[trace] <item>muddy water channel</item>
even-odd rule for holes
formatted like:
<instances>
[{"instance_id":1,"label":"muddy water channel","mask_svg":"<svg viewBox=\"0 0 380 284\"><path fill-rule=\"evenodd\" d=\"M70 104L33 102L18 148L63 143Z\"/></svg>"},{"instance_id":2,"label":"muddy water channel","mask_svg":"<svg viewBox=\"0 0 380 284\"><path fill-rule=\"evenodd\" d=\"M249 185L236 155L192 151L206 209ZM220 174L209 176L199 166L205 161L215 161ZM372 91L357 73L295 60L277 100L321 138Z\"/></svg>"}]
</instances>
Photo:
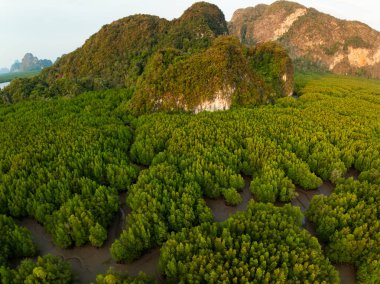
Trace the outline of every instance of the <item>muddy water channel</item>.
<instances>
[{"instance_id":1,"label":"muddy water channel","mask_svg":"<svg viewBox=\"0 0 380 284\"><path fill-rule=\"evenodd\" d=\"M253 198L249 190L250 182L250 178L245 178L245 186L241 193L242 199L242 203L235 207L227 206L223 199L206 199L206 203L211 209L213 213L215 221L221 222L225 220L233 214L239 211L243 211L246 209L251 198ZM300 187L295 188L298 194L296 198L291 201L291 204L300 208L303 213L308 209L312 198L316 195L322 195L329 196L334 190L334 185L330 182L324 182L320 187L314 190L305 190ZM339 273L342 284L355 284L356 271L354 266L349 264L333 264ZM302 227L308 231L311 235L316 236L315 227L304 217ZM352 177L357 180L359 172L351 168L346 175L346 178ZM276 206L282 206L286 203L278 202L277 201Z\"/></svg>"},{"instance_id":2,"label":"muddy water channel","mask_svg":"<svg viewBox=\"0 0 380 284\"><path fill-rule=\"evenodd\" d=\"M137 275L140 270L155 277L157 283L164 283L162 277L158 272L158 261L160 253L159 249L154 249L146 253L139 259L132 263L126 264L118 264L111 258L110 251L110 247L114 240L119 236L124 225L125 216L129 213L125 203L125 193L120 196L120 211L109 229L107 241L102 248L95 248L88 245L83 247L66 249L61 249L55 246L50 237L42 226L32 219L28 218L18 221L19 224L26 227L31 231L33 240L37 244L40 255L50 254L61 257L70 263L75 274L80 283L90 283L95 281L96 275L106 272L110 266L114 267L116 271L123 273L127 271L132 275ZM206 199L206 202L213 212L215 221L220 222L225 220L237 211L245 211L252 196L249 190L250 182L250 178L245 178L245 186L241 193L242 199L242 203L235 207L227 206L223 199ZM306 191L301 188L297 188L298 197L291 201L291 205L300 207L303 213L308 208L311 200L314 195L322 194L327 196L331 194L335 187L330 182L325 182L317 190ZM334 265L339 272L343 284L348 284L355 283L355 270L353 266L342 264ZM302 226L315 236L315 231L313 225L305 218ZM356 171L350 170L346 177L352 176L356 178L358 174ZM278 206L283 206L283 203L277 203Z\"/></svg>"},{"instance_id":3,"label":"muddy water channel","mask_svg":"<svg viewBox=\"0 0 380 284\"><path fill-rule=\"evenodd\" d=\"M149 275L155 276L158 283L162 282L157 269L159 256L160 252L158 248L150 251L143 255L140 259L128 264L119 264L114 261L110 254L110 246L119 235L124 227L124 218L127 213L125 202L125 194L120 195L120 211L111 226L108 233L108 238L105 244L100 248L96 248L89 245L81 247L77 247L68 249L60 249L54 245L50 237L42 226L32 219L26 218L17 223L26 227L31 231L33 240L37 244L40 255L50 254L61 257L71 263L72 269L80 283L86 283L95 282L96 275L106 272L110 266L114 266L115 270L123 273L127 271L132 275L137 275L140 270Z\"/></svg>"},{"instance_id":4,"label":"muddy water channel","mask_svg":"<svg viewBox=\"0 0 380 284\"><path fill-rule=\"evenodd\" d=\"M247 207L249 202L252 197L252 196L249 190L250 184L250 178L246 177L244 178L245 182L245 185L241 193L240 193L242 197L242 201L239 205L235 206L227 206L224 201L224 199L215 199L205 198L206 203L208 206L212 211L214 216L214 220L218 222L221 222L227 219L232 215L237 212L246 210Z\"/></svg>"}]
</instances>

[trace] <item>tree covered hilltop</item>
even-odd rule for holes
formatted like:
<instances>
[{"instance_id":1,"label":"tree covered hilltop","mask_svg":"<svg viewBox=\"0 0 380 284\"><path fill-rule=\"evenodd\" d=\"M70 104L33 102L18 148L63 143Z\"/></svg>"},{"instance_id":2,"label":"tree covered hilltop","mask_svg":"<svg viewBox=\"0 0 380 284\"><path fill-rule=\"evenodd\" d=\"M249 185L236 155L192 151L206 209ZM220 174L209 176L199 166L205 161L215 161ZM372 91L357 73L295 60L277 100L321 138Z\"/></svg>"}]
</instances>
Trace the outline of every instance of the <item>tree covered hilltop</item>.
<instances>
[{"instance_id":1,"label":"tree covered hilltop","mask_svg":"<svg viewBox=\"0 0 380 284\"><path fill-rule=\"evenodd\" d=\"M18 60L12 65L10 69L10 73L25 72L40 71L45 68L52 66L52 61L47 59L39 59L36 57L31 53L26 53L20 63Z\"/></svg>"},{"instance_id":2,"label":"tree covered hilltop","mask_svg":"<svg viewBox=\"0 0 380 284\"><path fill-rule=\"evenodd\" d=\"M24 99L45 98L60 96L74 96L86 91L113 88L126 88L134 90L136 94L130 104L135 113L162 111L188 111L197 112L204 109L212 110L227 109L234 105L255 105L271 102L276 98L292 94L293 82L293 65L285 50L280 45L273 43L266 43L253 48L244 47L238 40L228 36L227 23L221 10L213 4L199 2L188 8L180 18L170 21L147 15L135 15L114 22L105 26L97 33L90 37L82 47L58 60L52 67L45 69L38 77L16 80L1 93L1 98L4 103L16 102Z\"/></svg>"}]
</instances>

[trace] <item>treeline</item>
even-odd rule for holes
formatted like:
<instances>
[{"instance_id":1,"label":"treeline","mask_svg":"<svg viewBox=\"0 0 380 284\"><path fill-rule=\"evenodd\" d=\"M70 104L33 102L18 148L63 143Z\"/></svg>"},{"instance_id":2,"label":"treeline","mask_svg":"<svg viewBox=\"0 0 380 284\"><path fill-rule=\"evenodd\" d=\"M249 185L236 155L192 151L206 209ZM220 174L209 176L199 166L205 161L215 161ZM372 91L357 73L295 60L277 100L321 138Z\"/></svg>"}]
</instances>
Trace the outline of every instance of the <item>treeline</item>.
<instances>
[{"instance_id":1,"label":"treeline","mask_svg":"<svg viewBox=\"0 0 380 284\"><path fill-rule=\"evenodd\" d=\"M223 223L205 223L197 227L184 229L176 234L172 234L161 249L159 267L168 283L339 283L338 275L334 268L324 256L321 247L316 238L312 237L304 230L300 229L302 214L298 208L287 205L281 208L276 207L270 204L262 204L251 202L246 211L236 214Z\"/></svg>"},{"instance_id":2,"label":"treeline","mask_svg":"<svg viewBox=\"0 0 380 284\"><path fill-rule=\"evenodd\" d=\"M80 246L88 242L95 246L101 246L107 237L107 229L119 207L119 192L124 191L136 180L139 169L130 162L128 156L129 148L133 138L132 131L128 125L133 119L125 110L125 100L129 99L128 91L107 91L95 93L87 93L71 100L63 99L22 103L0 108L0 117L2 132L0 140L0 213L19 218L31 216L44 225L59 247Z\"/></svg>"},{"instance_id":3,"label":"treeline","mask_svg":"<svg viewBox=\"0 0 380 284\"><path fill-rule=\"evenodd\" d=\"M15 79L20 78L27 78L35 76L39 74L40 73L40 69L39 71L32 71L24 72L10 73L0 74L0 83L9 82Z\"/></svg>"}]
</instances>

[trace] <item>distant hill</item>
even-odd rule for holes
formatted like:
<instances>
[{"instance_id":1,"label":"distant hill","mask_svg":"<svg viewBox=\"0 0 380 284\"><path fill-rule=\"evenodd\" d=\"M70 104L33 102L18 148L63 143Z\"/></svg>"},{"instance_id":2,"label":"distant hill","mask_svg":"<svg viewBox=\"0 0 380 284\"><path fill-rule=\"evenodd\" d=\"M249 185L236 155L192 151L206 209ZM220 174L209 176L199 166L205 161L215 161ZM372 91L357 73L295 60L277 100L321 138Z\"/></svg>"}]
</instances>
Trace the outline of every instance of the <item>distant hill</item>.
<instances>
[{"instance_id":1,"label":"distant hill","mask_svg":"<svg viewBox=\"0 0 380 284\"><path fill-rule=\"evenodd\" d=\"M11 66L10 71L11 73L18 72L24 72L39 71L45 68L49 67L53 65L52 61L47 59L42 59L40 60L32 54L30 53L26 53L21 61L22 62L17 61Z\"/></svg>"},{"instance_id":2,"label":"distant hill","mask_svg":"<svg viewBox=\"0 0 380 284\"><path fill-rule=\"evenodd\" d=\"M7 68L0 68L0 74L5 74L10 72L11 71Z\"/></svg>"},{"instance_id":3,"label":"distant hill","mask_svg":"<svg viewBox=\"0 0 380 284\"><path fill-rule=\"evenodd\" d=\"M277 44L266 44L249 49L241 45L238 41L228 37L228 27L223 13L217 6L204 2L198 2L187 9L180 18L171 21L148 15L136 15L124 18L102 27L100 31L89 38L82 47L69 54L62 56L53 66L42 71L40 75L33 78L16 80L3 90L1 96L4 102L14 102L27 98L61 96L73 96L85 91L113 88L128 88L136 91L130 107L137 113L148 112L161 110L166 111L185 110L197 112L204 109L212 110L227 108L234 104L246 104L250 105L272 101L276 98L291 94L293 86L293 65L285 50ZM218 100L223 100L222 106Z\"/></svg>"},{"instance_id":4,"label":"distant hill","mask_svg":"<svg viewBox=\"0 0 380 284\"><path fill-rule=\"evenodd\" d=\"M311 8L307 8L297 3L285 1L277 1L270 5L261 4L254 7L236 10L229 24L230 33L239 37L241 41L247 44L253 44L273 40L277 41L287 48L298 70L311 69L324 69L340 74L364 75L374 78L380 78L380 33L361 22L340 20Z\"/></svg>"}]
</instances>

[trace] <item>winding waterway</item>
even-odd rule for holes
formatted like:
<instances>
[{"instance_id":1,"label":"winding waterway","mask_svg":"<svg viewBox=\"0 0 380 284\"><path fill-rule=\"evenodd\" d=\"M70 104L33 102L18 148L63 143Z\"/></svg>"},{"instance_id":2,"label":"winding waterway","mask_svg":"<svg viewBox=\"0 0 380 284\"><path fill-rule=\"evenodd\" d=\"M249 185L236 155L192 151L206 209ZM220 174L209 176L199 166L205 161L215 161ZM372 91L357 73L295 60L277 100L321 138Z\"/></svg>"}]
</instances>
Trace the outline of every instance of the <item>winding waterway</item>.
<instances>
[{"instance_id":1,"label":"winding waterway","mask_svg":"<svg viewBox=\"0 0 380 284\"><path fill-rule=\"evenodd\" d=\"M215 221L220 222L224 221L230 217L232 215L239 211L245 211L252 196L249 190L250 184L251 179L247 177L244 178L245 182L245 186L240 194L242 198L242 202L239 205L235 206L230 206L226 205L224 199L215 199L205 198L206 203L213 213Z\"/></svg>"},{"instance_id":2,"label":"winding waterway","mask_svg":"<svg viewBox=\"0 0 380 284\"><path fill-rule=\"evenodd\" d=\"M127 212L125 201L126 194L124 193L120 195L120 211L109 229L107 242L100 248L96 248L89 245L81 247L77 247L66 249L62 249L54 245L50 236L41 225L37 223L34 219L28 218L22 220L17 223L24 226L31 231L33 241L37 244L40 255L50 254L61 257L70 263L73 271L80 283L86 283L95 282L96 275L106 272L110 266L114 267L116 271L123 273L127 271L133 276L142 271L149 275L155 276L157 282L160 283L162 282L159 274L157 270L160 251L158 247L146 253L139 259L131 263L125 264L119 264L114 261L110 254L110 249L111 245L120 234L124 225L125 215Z\"/></svg>"},{"instance_id":3,"label":"winding waterway","mask_svg":"<svg viewBox=\"0 0 380 284\"><path fill-rule=\"evenodd\" d=\"M44 228L33 219L27 218L18 221L19 224L26 227L31 231L33 240L37 244L40 255L50 254L61 257L70 263L73 271L80 283L89 283L95 281L96 275L106 272L110 266L114 267L116 271L123 273L127 271L132 275L137 275L140 270L155 277L157 283L165 283L158 271L158 263L160 252L159 248L154 249L146 253L139 259L131 263L125 264L119 264L114 261L110 254L110 246L119 235L124 227L125 216L129 213L125 203L126 193L120 194L120 210L110 228L109 227L108 238L105 244L100 248L96 248L89 245L67 249L61 249L55 246ZM250 178L245 177L245 186L241 192L242 202L237 206L227 206L223 199L212 199L206 198L206 202L212 211L214 216L215 221L220 222L225 220L237 211L245 211L252 196L249 190L250 182ZM313 196L321 194L328 196L333 192L334 186L329 182L324 182L317 190L307 190L297 187L298 196L291 201L291 205L300 207L302 212L306 211ZM355 269L352 265L342 264L335 264L334 266L339 272L342 284L351 284L355 283ZM312 224L305 218L303 222L303 227L315 237L315 230ZM346 177L352 177L357 178L358 174L356 170L350 170ZM282 206L285 204L277 202L276 205Z\"/></svg>"},{"instance_id":4,"label":"winding waterway","mask_svg":"<svg viewBox=\"0 0 380 284\"><path fill-rule=\"evenodd\" d=\"M223 199L206 199L206 203L211 209L213 213L215 221L221 222L227 219L231 215L239 211L242 211L246 209L251 198L253 198L249 191L250 179L245 177L245 186L241 193L242 199L242 203L235 207L227 206ZM316 195L322 195L329 196L334 191L334 187L332 183L327 181L323 183L320 187L314 190L305 190L300 187L295 188L298 195L296 198L291 201L291 204L300 208L302 212L305 212L309 206L312 198ZM356 270L354 266L349 264L333 264L339 273L342 284L355 284ZM314 225L308 221L306 217L304 217L302 227L308 231L311 235L316 236ZM346 178L352 177L357 180L359 172L351 168L346 174ZM282 206L286 203L276 202L276 206Z\"/></svg>"}]
</instances>

